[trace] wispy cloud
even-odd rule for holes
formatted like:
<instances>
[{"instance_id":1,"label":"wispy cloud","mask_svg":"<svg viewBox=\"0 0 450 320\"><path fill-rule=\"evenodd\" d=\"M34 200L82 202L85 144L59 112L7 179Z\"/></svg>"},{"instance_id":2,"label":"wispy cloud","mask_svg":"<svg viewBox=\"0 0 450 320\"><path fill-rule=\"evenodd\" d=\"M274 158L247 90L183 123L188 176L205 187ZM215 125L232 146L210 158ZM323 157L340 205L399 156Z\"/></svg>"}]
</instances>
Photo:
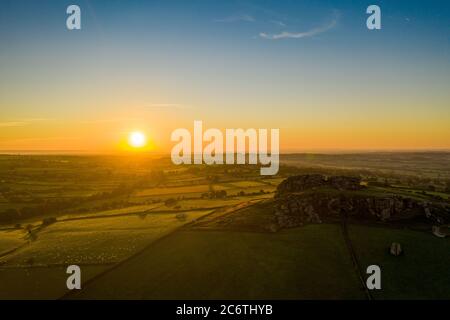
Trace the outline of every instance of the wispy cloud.
<instances>
[{"instance_id":1,"label":"wispy cloud","mask_svg":"<svg viewBox=\"0 0 450 320\"><path fill-rule=\"evenodd\" d=\"M334 28L337 24L340 16L339 12L335 9L332 20L326 24L322 26L314 28L310 30L302 32L292 32L284 31L280 33L275 34L261 33L258 35L262 38L271 40L275 40L291 38L296 39L311 37L325 32Z\"/></svg>"},{"instance_id":2,"label":"wispy cloud","mask_svg":"<svg viewBox=\"0 0 450 320\"><path fill-rule=\"evenodd\" d=\"M26 125L29 123L22 121L9 121L7 122L0 122L0 127L21 127Z\"/></svg>"},{"instance_id":3,"label":"wispy cloud","mask_svg":"<svg viewBox=\"0 0 450 320\"><path fill-rule=\"evenodd\" d=\"M0 127L22 127L30 124L34 122L51 120L52 119L42 118L31 118L27 119L22 119L14 121L8 121L0 122Z\"/></svg>"},{"instance_id":4,"label":"wispy cloud","mask_svg":"<svg viewBox=\"0 0 450 320\"><path fill-rule=\"evenodd\" d=\"M285 27L287 26L284 22L276 20L270 20L270 22L276 25L281 27Z\"/></svg>"},{"instance_id":5,"label":"wispy cloud","mask_svg":"<svg viewBox=\"0 0 450 320\"><path fill-rule=\"evenodd\" d=\"M183 109L187 108L187 106L182 104L163 103L162 103L158 103L160 104L152 104L147 107L152 108L170 108Z\"/></svg>"},{"instance_id":6,"label":"wispy cloud","mask_svg":"<svg viewBox=\"0 0 450 320\"><path fill-rule=\"evenodd\" d=\"M81 138L77 137L70 137L61 136L57 137L51 137L31 138L24 138L8 140L8 143L14 144L22 142L32 142L51 141L58 141L77 140L81 140ZM5 143L6 142L2 142L3 146Z\"/></svg>"},{"instance_id":7,"label":"wispy cloud","mask_svg":"<svg viewBox=\"0 0 450 320\"><path fill-rule=\"evenodd\" d=\"M22 119L21 121L30 122L45 121L55 120L51 118L24 118L26 119Z\"/></svg>"},{"instance_id":8,"label":"wispy cloud","mask_svg":"<svg viewBox=\"0 0 450 320\"><path fill-rule=\"evenodd\" d=\"M128 121L134 121L139 119L140 118L126 117L121 117L119 118L113 118L97 119L87 120L81 121L81 123L86 124L93 124L108 123L112 123Z\"/></svg>"},{"instance_id":9,"label":"wispy cloud","mask_svg":"<svg viewBox=\"0 0 450 320\"><path fill-rule=\"evenodd\" d=\"M213 21L218 22L224 22L228 23L241 21L248 22L254 22L256 21L254 17L248 14L236 14L220 19L216 19Z\"/></svg>"}]
</instances>

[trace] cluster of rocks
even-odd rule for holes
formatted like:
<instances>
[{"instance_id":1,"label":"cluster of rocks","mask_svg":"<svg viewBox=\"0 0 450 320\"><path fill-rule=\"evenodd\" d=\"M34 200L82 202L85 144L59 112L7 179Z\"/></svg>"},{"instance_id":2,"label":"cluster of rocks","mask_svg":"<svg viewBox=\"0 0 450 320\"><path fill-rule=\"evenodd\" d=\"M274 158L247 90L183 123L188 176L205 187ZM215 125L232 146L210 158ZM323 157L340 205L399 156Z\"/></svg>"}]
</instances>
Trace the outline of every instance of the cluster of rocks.
<instances>
[{"instance_id":1,"label":"cluster of rocks","mask_svg":"<svg viewBox=\"0 0 450 320\"><path fill-rule=\"evenodd\" d=\"M279 185L275 197L275 220L279 227L284 228L296 227L309 223L321 223L323 219L332 217L337 218L343 214L347 217L354 217L384 221L407 219L419 216L423 216L441 224L439 210L430 203L396 195L381 196L358 192L327 192L328 187L340 190L358 190L362 188L359 178L337 176L326 178L321 175L290 176ZM314 192L301 192L311 189L316 189L320 187L327 187L327 189Z\"/></svg>"},{"instance_id":2,"label":"cluster of rocks","mask_svg":"<svg viewBox=\"0 0 450 320\"><path fill-rule=\"evenodd\" d=\"M289 228L293 227L300 226L306 223L320 223L322 222L313 202L312 202L307 198L300 198L295 195L288 195L280 199L276 202L276 206L275 215L276 221L279 226L285 228Z\"/></svg>"},{"instance_id":3,"label":"cluster of rocks","mask_svg":"<svg viewBox=\"0 0 450 320\"><path fill-rule=\"evenodd\" d=\"M358 190L364 188L361 184L361 179L358 177L336 176L327 177L323 175L319 174L311 174L307 175L294 176L290 177L281 182L277 189L276 196L274 197L279 197L287 193L299 192L311 189L322 187L328 187L333 188L339 190Z\"/></svg>"}]
</instances>

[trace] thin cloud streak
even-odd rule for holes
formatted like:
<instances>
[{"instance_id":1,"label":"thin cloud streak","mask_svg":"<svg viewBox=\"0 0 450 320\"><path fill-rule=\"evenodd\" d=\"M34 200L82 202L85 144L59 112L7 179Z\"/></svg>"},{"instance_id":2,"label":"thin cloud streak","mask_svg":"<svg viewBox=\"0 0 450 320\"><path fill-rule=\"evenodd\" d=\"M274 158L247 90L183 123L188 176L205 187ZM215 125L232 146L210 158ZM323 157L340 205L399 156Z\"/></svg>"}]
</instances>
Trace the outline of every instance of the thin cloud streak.
<instances>
[{"instance_id":1,"label":"thin cloud streak","mask_svg":"<svg viewBox=\"0 0 450 320\"><path fill-rule=\"evenodd\" d=\"M254 17L250 15L246 14L237 14L225 18L219 19L215 19L214 22L224 22L228 23L241 21L248 22L254 22L256 21Z\"/></svg>"},{"instance_id":2,"label":"thin cloud streak","mask_svg":"<svg viewBox=\"0 0 450 320\"><path fill-rule=\"evenodd\" d=\"M187 106L180 104L179 104L162 103L158 104L152 104L147 107L152 108L170 108L183 109L187 108Z\"/></svg>"},{"instance_id":3,"label":"thin cloud streak","mask_svg":"<svg viewBox=\"0 0 450 320\"><path fill-rule=\"evenodd\" d=\"M285 27L287 26L284 22L275 20L271 20L270 22L276 25L281 27Z\"/></svg>"},{"instance_id":4,"label":"thin cloud streak","mask_svg":"<svg viewBox=\"0 0 450 320\"><path fill-rule=\"evenodd\" d=\"M2 122L0 123L0 127L20 127L25 126L29 123L21 121L11 121L9 122Z\"/></svg>"},{"instance_id":5,"label":"thin cloud streak","mask_svg":"<svg viewBox=\"0 0 450 320\"><path fill-rule=\"evenodd\" d=\"M127 118L122 117L118 118L101 119L97 119L81 121L81 123L86 124L91 124L108 123L115 123L127 121L132 121L139 120L139 118Z\"/></svg>"},{"instance_id":6,"label":"thin cloud streak","mask_svg":"<svg viewBox=\"0 0 450 320\"><path fill-rule=\"evenodd\" d=\"M52 119L42 118L31 118L29 119L22 119L14 121L10 121L0 122L0 127L21 127L26 126L34 122L47 121Z\"/></svg>"},{"instance_id":7,"label":"thin cloud streak","mask_svg":"<svg viewBox=\"0 0 450 320\"><path fill-rule=\"evenodd\" d=\"M297 33L284 31L277 34L273 34L261 33L258 35L262 38L270 40L275 40L291 38L296 39L311 37L325 32L334 28L337 24L340 16L338 11L335 11L333 19L327 24L323 26L319 27L303 32L299 32Z\"/></svg>"}]
</instances>

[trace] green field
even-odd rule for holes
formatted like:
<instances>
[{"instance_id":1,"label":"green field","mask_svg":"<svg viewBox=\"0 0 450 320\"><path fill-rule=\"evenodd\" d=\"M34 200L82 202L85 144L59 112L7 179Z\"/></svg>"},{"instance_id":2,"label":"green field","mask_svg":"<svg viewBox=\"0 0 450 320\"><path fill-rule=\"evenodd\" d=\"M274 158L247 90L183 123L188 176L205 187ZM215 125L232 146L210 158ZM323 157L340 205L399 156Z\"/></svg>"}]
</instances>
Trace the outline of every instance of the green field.
<instances>
[{"instance_id":1,"label":"green field","mask_svg":"<svg viewBox=\"0 0 450 320\"><path fill-rule=\"evenodd\" d=\"M373 292L374 299L448 299L450 295L450 239L443 239L437 238L428 233L397 229L390 229L352 225L349 229L351 239L363 266L374 264L379 265L382 271L382 290ZM403 256L396 257L389 255L388 249L392 242L397 242L402 245L404 252Z\"/></svg>"},{"instance_id":2,"label":"green field","mask_svg":"<svg viewBox=\"0 0 450 320\"><path fill-rule=\"evenodd\" d=\"M1 230L0 233L0 257L5 253L24 244L26 242L25 240L25 236L26 234L21 230Z\"/></svg>"},{"instance_id":3,"label":"green field","mask_svg":"<svg viewBox=\"0 0 450 320\"><path fill-rule=\"evenodd\" d=\"M367 299L358 270L353 264L340 224L310 224L300 228L282 229L274 227L274 194L278 184L288 176L307 173L348 174L359 176L368 187L351 193L360 197L406 196L421 201L435 201L448 206L447 155L436 154L436 158L419 155L403 167L395 161L407 162L407 155L376 155L314 156L306 159L300 155L286 156L288 166L281 166L279 175L272 177L263 177L256 166L173 166L167 159L82 156L0 156L0 299L22 298L29 299L83 298L146 299ZM448 274L450 239L436 239L429 231L432 227L419 221L421 232L379 224L349 225L350 239L362 269L371 264L382 266L382 290L371 293L373 299L446 299L450 297ZM82 268L82 291L67 296L65 268L73 263ZM394 257L386 252L393 241L401 243L405 251L404 256ZM304 195L313 194L339 195L346 192L327 188L306 190ZM423 164L426 170L414 176L409 174ZM312 163L317 158L317 167L301 167ZM365 158L369 167L361 168Z\"/></svg>"},{"instance_id":4,"label":"green field","mask_svg":"<svg viewBox=\"0 0 450 320\"><path fill-rule=\"evenodd\" d=\"M120 298L131 299L312 299L364 299L364 294L360 287L340 233L339 227L335 225L315 225L274 234L264 233L206 231L187 231L179 232L157 243L135 258L100 277L86 286L76 298L117 298L118 291Z\"/></svg>"},{"instance_id":5,"label":"green field","mask_svg":"<svg viewBox=\"0 0 450 320\"><path fill-rule=\"evenodd\" d=\"M19 251L10 255L3 265L10 266L14 265L19 266L33 265L40 266L74 264L97 264L118 262L137 251L156 239L191 221L211 212L212 211L194 211L185 213L186 219L182 221L178 220L174 214L149 214L144 217L136 216L110 217L104 217L96 219L83 219L58 222L45 228L37 234L35 239Z\"/></svg>"},{"instance_id":6,"label":"green field","mask_svg":"<svg viewBox=\"0 0 450 320\"><path fill-rule=\"evenodd\" d=\"M1 285L0 296L0 300L11 299L57 299L64 295L67 290L66 283L67 275L65 266L52 266L52 267L10 268L0 267L0 281ZM85 265L80 267L82 268L82 276L84 280L88 280L93 276L109 268L109 265Z\"/></svg>"}]
</instances>

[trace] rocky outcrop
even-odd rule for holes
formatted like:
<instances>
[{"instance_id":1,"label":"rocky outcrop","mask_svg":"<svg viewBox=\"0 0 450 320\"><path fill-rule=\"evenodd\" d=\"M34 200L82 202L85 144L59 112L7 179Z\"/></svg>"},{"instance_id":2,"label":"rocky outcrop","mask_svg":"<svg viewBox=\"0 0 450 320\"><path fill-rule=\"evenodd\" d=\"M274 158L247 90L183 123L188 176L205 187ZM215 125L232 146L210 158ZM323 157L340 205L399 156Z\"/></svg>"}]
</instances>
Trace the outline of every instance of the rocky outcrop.
<instances>
[{"instance_id":1,"label":"rocky outcrop","mask_svg":"<svg viewBox=\"0 0 450 320\"><path fill-rule=\"evenodd\" d=\"M301 192L306 190L318 188L323 187L327 187L339 190L358 190L364 188L361 184L361 179L357 177L337 176L326 177L326 176L318 174L312 174L308 175L292 176L281 182L277 189L276 196L274 197L279 197L286 193L290 193Z\"/></svg>"},{"instance_id":2,"label":"rocky outcrop","mask_svg":"<svg viewBox=\"0 0 450 320\"><path fill-rule=\"evenodd\" d=\"M419 216L423 216L435 222L442 223L442 213L444 209L427 202L392 194L376 195L368 191L360 192L355 191L363 189L358 178L337 176L327 178L321 175L292 176L280 184L275 195L275 219L279 227L294 227L303 225L307 223L319 223L328 218L339 218L343 215L352 218L360 218L367 220L389 221L413 218ZM329 188L339 190L335 192Z\"/></svg>"}]
</instances>

